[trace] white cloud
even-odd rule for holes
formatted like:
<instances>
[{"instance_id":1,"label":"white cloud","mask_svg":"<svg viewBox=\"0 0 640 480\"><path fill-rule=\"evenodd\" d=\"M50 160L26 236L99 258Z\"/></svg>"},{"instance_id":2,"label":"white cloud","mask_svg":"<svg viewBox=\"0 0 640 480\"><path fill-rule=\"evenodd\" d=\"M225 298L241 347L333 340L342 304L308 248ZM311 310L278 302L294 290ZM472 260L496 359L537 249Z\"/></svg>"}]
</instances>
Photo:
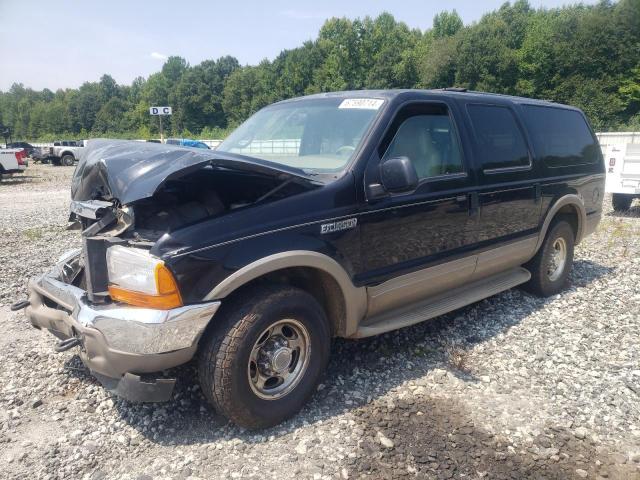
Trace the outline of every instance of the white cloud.
<instances>
[{"instance_id":1,"label":"white cloud","mask_svg":"<svg viewBox=\"0 0 640 480\"><path fill-rule=\"evenodd\" d=\"M167 60L168 56L164 54L157 52L153 52L150 54L151 58L159 60Z\"/></svg>"},{"instance_id":2,"label":"white cloud","mask_svg":"<svg viewBox=\"0 0 640 480\"><path fill-rule=\"evenodd\" d=\"M322 19L329 17L329 15L323 14L325 13L304 11L288 9L278 13L281 15L289 18L301 20Z\"/></svg>"}]
</instances>

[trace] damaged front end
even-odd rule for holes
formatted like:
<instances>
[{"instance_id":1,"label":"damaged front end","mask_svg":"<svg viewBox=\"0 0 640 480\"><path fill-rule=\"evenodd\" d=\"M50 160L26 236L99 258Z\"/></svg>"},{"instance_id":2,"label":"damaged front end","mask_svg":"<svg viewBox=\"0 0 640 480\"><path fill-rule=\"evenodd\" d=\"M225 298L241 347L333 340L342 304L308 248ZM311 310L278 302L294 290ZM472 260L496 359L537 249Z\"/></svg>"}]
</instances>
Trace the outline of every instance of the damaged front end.
<instances>
[{"instance_id":1,"label":"damaged front end","mask_svg":"<svg viewBox=\"0 0 640 480\"><path fill-rule=\"evenodd\" d=\"M62 340L57 351L63 351L68 346L80 346L80 357L95 376L111 391L131 401L163 401L170 398L175 380L162 378L154 373L189 361L195 352L197 340L219 306L219 302L209 302L166 310L135 307L105 301L98 303L91 301L83 281L91 276L82 251L76 250L64 255L51 271L29 282L29 302L25 313L34 327L47 330Z\"/></svg>"},{"instance_id":2,"label":"damaged front end","mask_svg":"<svg viewBox=\"0 0 640 480\"><path fill-rule=\"evenodd\" d=\"M62 340L59 350L79 346L82 360L105 386L117 394L136 401L165 401L171 394L173 380L161 379L156 373L189 361L195 353L200 336L219 307L220 302L203 301L184 304L179 285L171 270L163 259L152 254L152 248L160 238L182 228L314 188L316 183L302 171L236 155L161 145L132 142L99 140L90 142L72 179L71 225L82 232L82 248L64 256L52 270L30 282L27 316L35 327L47 329Z\"/></svg>"}]
</instances>

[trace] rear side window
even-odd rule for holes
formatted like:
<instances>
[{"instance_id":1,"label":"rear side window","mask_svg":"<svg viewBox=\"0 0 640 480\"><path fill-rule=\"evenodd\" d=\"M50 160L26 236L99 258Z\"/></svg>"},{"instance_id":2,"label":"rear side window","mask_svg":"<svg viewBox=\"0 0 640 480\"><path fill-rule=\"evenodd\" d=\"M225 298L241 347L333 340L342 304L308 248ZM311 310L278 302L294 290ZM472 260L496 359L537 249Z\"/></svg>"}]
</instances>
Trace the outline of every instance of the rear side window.
<instances>
[{"instance_id":1,"label":"rear side window","mask_svg":"<svg viewBox=\"0 0 640 480\"><path fill-rule=\"evenodd\" d=\"M480 161L481 160L484 171L497 170L508 168L529 167L530 163L528 151L524 137L511 110L505 107L490 105L471 104L467 106L479 150Z\"/></svg>"},{"instance_id":2,"label":"rear side window","mask_svg":"<svg viewBox=\"0 0 640 480\"><path fill-rule=\"evenodd\" d=\"M562 167L586 164L592 164L598 161L599 157L598 146L589 129L584 117L578 111L543 106L523 105L524 119L531 136L536 155L540 158L550 167Z\"/></svg>"}]
</instances>

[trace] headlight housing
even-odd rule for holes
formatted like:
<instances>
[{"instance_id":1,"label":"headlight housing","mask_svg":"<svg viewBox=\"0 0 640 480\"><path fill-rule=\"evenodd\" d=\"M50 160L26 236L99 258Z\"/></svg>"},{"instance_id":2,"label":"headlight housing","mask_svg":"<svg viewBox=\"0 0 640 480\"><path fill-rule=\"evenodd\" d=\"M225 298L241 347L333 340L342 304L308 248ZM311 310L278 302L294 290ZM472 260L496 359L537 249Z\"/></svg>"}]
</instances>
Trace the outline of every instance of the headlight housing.
<instances>
[{"instance_id":1,"label":"headlight housing","mask_svg":"<svg viewBox=\"0 0 640 480\"><path fill-rule=\"evenodd\" d=\"M137 306L159 309L169 309L179 307L183 305L179 290L172 274L162 260L154 257L145 250L116 245L107 249L107 266L109 281L109 293L112 299Z\"/></svg>"}]
</instances>

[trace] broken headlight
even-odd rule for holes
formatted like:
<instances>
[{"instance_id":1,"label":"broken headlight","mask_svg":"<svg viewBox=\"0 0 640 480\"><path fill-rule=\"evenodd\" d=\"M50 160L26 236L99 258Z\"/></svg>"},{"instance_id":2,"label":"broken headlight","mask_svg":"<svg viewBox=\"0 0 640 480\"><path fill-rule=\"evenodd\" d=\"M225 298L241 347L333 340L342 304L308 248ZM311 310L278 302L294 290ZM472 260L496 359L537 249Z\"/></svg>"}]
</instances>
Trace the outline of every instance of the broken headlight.
<instances>
[{"instance_id":1,"label":"broken headlight","mask_svg":"<svg viewBox=\"0 0 640 480\"><path fill-rule=\"evenodd\" d=\"M178 287L172 274L163 261L153 256L144 250L116 245L107 249L107 266L109 282L109 293L112 299L137 306L160 309L169 309L179 307L183 305Z\"/></svg>"}]
</instances>

